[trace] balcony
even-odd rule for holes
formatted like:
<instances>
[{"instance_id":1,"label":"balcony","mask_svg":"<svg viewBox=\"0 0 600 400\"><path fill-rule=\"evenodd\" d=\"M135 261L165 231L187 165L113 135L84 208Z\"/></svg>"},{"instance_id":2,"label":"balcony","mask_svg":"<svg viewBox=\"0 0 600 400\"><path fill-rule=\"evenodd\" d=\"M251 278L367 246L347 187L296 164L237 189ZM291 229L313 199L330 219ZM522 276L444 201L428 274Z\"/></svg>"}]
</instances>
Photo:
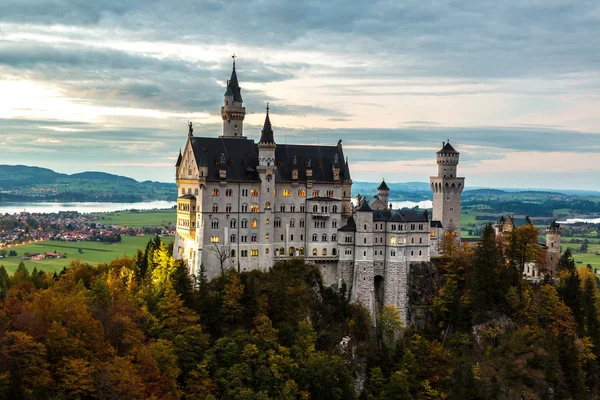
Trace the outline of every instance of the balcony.
<instances>
[{"instance_id":1,"label":"balcony","mask_svg":"<svg viewBox=\"0 0 600 400\"><path fill-rule=\"evenodd\" d=\"M330 218L331 214L328 212L312 212L312 217L316 219L326 219Z\"/></svg>"}]
</instances>

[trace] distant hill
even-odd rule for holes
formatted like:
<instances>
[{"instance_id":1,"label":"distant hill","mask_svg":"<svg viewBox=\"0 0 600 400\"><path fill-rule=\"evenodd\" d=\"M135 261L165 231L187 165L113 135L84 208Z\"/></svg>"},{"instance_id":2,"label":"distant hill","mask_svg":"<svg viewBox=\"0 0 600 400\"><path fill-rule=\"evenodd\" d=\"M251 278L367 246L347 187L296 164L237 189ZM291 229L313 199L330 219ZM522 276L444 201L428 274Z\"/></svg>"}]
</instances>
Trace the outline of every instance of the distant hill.
<instances>
[{"instance_id":1,"label":"distant hill","mask_svg":"<svg viewBox=\"0 0 600 400\"><path fill-rule=\"evenodd\" d=\"M45 201L69 201L132 202L156 200L168 200L175 201L177 196L177 189L175 183L165 183L149 181L139 182L129 177L94 171L71 174L58 173L49 169L19 165L0 165L0 202Z\"/></svg>"}]
</instances>

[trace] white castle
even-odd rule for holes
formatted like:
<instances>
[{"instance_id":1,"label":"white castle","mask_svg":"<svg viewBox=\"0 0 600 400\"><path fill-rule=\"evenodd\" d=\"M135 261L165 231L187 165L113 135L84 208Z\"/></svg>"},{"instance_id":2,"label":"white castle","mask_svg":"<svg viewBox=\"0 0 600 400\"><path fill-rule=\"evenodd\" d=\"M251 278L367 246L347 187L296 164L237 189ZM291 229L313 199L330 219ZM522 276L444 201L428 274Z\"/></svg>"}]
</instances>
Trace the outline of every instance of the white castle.
<instances>
[{"instance_id":1,"label":"white castle","mask_svg":"<svg viewBox=\"0 0 600 400\"><path fill-rule=\"evenodd\" d=\"M440 236L451 230L460 233L460 199L465 179L457 176L459 153L447 142L437 154L438 174L430 179L433 196L433 214L431 221L426 211L407 209L393 210L389 202L389 188L383 181L375 198L357 198L356 208L351 203L352 183L348 161L344 156L341 140L334 146L322 146L277 144L271 124L268 105L261 137L258 144L244 136L243 123L246 114L234 62L221 109L223 123L222 134L218 137L195 137L190 123L187 142L176 163L176 181L179 193L177 209L177 233L174 246L174 258L185 260L191 274L198 274L202 264L210 280L228 267L243 271L271 268L277 262L298 258L318 266L327 285L347 288L352 300L362 303L375 315L382 305L392 304L398 307L406 321L408 312L408 277L411 264L430 261L432 255L438 255Z\"/></svg>"}]
</instances>

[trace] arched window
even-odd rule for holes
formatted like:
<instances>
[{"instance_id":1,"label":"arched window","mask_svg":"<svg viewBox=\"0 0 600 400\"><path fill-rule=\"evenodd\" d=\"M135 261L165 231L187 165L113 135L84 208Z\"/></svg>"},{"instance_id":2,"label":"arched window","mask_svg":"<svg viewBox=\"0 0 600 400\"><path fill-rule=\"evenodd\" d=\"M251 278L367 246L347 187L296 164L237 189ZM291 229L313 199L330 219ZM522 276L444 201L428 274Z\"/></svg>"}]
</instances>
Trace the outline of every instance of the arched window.
<instances>
[{"instance_id":1,"label":"arched window","mask_svg":"<svg viewBox=\"0 0 600 400\"><path fill-rule=\"evenodd\" d=\"M281 256L285 255L285 250L282 246L279 250L280 251L280 255L283 255Z\"/></svg>"},{"instance_id":2,"label":"arched window","mask_svg":"<svg viewBox=\"0 0 600 400\"><path fill-rule=\"evenodd\" d=\"M219 241L219 237L217 236L211 236L211 243L218 243Z\"/></svg>"},{"instance_id":3,"label":"arched window","mask_svg":"<svg viewBox=\"0 0 600 400\"><path fill-rule=\"evenodd\" d=\"M317 255L317 250L318 249L314 248L312 250L312 255L315 256Z\"/></svg>"},{"instance_id":4,"label":"arched window","mask_svg":"<svg viewBox=\"0 0 600 400\"><path fill-rule=\"evenodd\" d=\"M295 205L291 205L290 208L290 212L295 212L295 211L296 206Z\"/></svg>"},{"instance_id":5,"label":"arched window","mask_svg":"<svg viewBox=\"0 0 600 400\"><path fill-rule=\"evenodd\" d=\"M232 249L231 252L231 257L235 257L235 249Z\"/></svg>"},{"instance_id":6,"label":"arched window","mask_svg":"<svg viewBox=\"0 0 600 400\"><path fill-rule=\"evenodd\" d=\"M290 220L290 225L288 226L292 227L295 227L295 220L293 219Z\"/></svg>"},{"instance_id":7,"label":"arched window","mask_svg":"<svg viewBox=\"0 0 600 400\"><path fill-rule=\"evenodd\" d=\"M265 209L266 209L270 210L271 208L271 204L270 202L266 202L265 205Z\"/></svg>"},{"instance_id":8,"label":"arched window","mask_svg":"<svg viewBox=\"0 0 600 400\"><path fill-rule=\"evenodd\" d=\"M213 190L212 188L212 196L219 196L219 190L218 188L214 188Z\"/></svg>"},{"instance_id":9,"label":"arched window","mask_svg":"<svg viewBox=\"0 0 600 400\"><path fill-rule=\"evenodd\" d=\"M242 203L241 210L241 211L245 213L246 212L248 212L248 204L244 203L243 205Z\"/></svg>"},{"instance_id":10,"label":"arched window","mask_svg":"<svg viewBox=\"0 0 600 400\"><path fill-rule=\"evenodd\" d=\"M305 205L300 205L300 212L304 213L305 211Z\"/></svg>"},{"instance_id":11,"label":"arched window","mask_svg":"<svg viewBox=\"0 0 600 400\"><path fill-rule=\"evenodd\" d=\"M331 240L333 241L331 242L336 242L337 240L337 235L335 234L333 234Z\"/></svg>"},{"instance_id":12,"label":"arched window","mask_svg":"<svg viewBox=\"0 0 600 400\"><path fill-rule=\"evenodd\" d=\"M252 206L251 204L251 209L249 210L253 213L255 213L259 212L259 206L255 204L253 204Z\"/></svg>"},{"instance_id":13,"label":"arched window","mask_svg":"<svg viewBox=\"0 0 600 400\"><path fill-rule=\"evenodd\" d=\"M198 188L197 188L193 190L195 191L194 192L195 196L198 196L199 192Z\"/></svg>"},{"instance_id":14,"label":"arched window","mask_svg":"<svg viewBox=\"0 0 600 400\"><path fill-rule=\"evenodd\" d=\"M233 234L230 237L230 241L231 243L235 243L236 241L236 236L237 235Z\"/></svg>"},{"instance_id":15,"label":"arched window","mask_svg":"<svg viewBox=\"0 0 600 400\"><path fill-rule=\"evenodd\" d=\"M285 212L285 206L283 203L280 207L280 212Z\"/></svg>"},{"instance_id":16,"label":"arched window","mask_svg":"<svg viewBox=\"0 0 600 400\"><path fill-rule=\"evenodd\" d=\"M397 241L396 237L391 237L390 239L390 243L391 245L395 245L397 242Z\"/></svg>"},{"instance_id":17,"label":"arched window","mask_svg":"<svg viewBox=\"0 0 600 400\"><path fill-rule=\"evenodd\" d=\"M315 242L319 239L318 238L317 234L313 234L312 237L312 241Z\"/></svg>"},{"instance_id":18,"label":"arched window","mask_svg":"<svg viewBox=\"0 0 600 400\"><path fill-rule=\"evenodd\" d=\"M302 246L299 250L299 255L304 255L304 249Z\"/></svg>"},{"instance_id":19,"label":"arched window","mask_svg":"<svg viewBox=\"0 0 600 400\"><path fill-rule=\"evenodd\" d=\"M274 226L277 227L281 227L281 220L280 218L276 218L274 222Z\"/></svg>"},{"instance_id":20,"label":"arched window","mask_svg":"<svg viewBox=\"0 0 600 400\"><path fill-rule=\"evenodd\" d=\"M290 256L294 256L295 254L295 249L294 247L290 247L289 250L289 254Z\"/></svg>"},{"instance_id":21,"label":"arched window","mask_svg":"<svg viewBox=\"0 0 600 400\"><path fill-rule=\"evenodd\" d=\"M337 228L337 220L332 220L332 228Z\"/></svg>"},{"instance_id":22,"label":"arched window","mask_svg":"<svg viewBox=\"0 0 600 400\"><path fill-rule=\"evenodd\" d=\"M241 222L241 228L247 228L248 222L248 220L247 219L243 219Z\"/></svg>"},{"instance_id":23,"label":"arched window","mask_svg":"<svg viewBox=\"0 0 600 400\"><path fill-rule=\"evenodd\" d=\"M322 236L322 241L325 242L327 241L327 236L328 235L324 234Z\"/></svg>"},{"instance_id":24,"label":"arched window","mask_svg":"<svg viewBox=\"0 0 600 400\"><path fill-rule=\"evenodd\" d=\"M233 190L231 189L226 189L226 196L227 196L231 197L233 194Z\"/></svg>"},{"instance_id":25,"label":"arched window","mask_svg":"<svg viewBox=\"0 0 600 400\"><path fill-rule=\"evenodd\" d=\"M211 222L211 228L216 229L220 228L219 227L219 220L217 219L212 219Z\"/></svg>"},{"instance_id":26,"label":"arched window","mask_svg":"<svg viewBox=\"0 0 600 400\"><path fill-rule=\"evenodd\" d=\"M338 207L337 205L333 205L332 207L332 211L333 213L337 213L338 211Z\"/></svg>"},{"instance_id":27,"label":"arched window","mask_svg":"<svg viewBox=\"0 0 600 400\"><path fill-rule=\"evenodd\" d=\"M291 190L287 189L284 189L283 192L283 196L286 197L290 197L291 195Z\"/></svg>"},{"instance_id":28,"label":"arched window","mask_svg":"<svg viewBox=\"0 0 600 400\"><path fill-rule=\"evenodd\" d=\"M298 191L298 197L305 197L306 195L306 191L302 189L301 189L299 190Z\"/></svg>"},{"instance_id":29,"label":"arched window","mask_svg":"<svg viewBox=\"0 0 600 400\"><path fill-rule=\"evenodd\" d=\"M252 189L251 192L251 196L254 197L258 197L259 195L259 190L257 189Z\"/></svg>"},{"instance_id":30,"label":"arched window","mask_svg":"<svg viewBox=\"0 0 600 400\"><path fill-rule=\"evenodd\" d=\"M236 219L231 219L230 222L230 228L236 228L237 223Z\"/></svg>"},{"instance_id":31,"label":"arched window","mask_svg":"<svg viewBox=\"0 0 600 400\"><path fill-rule=\"evenodd\" d=\"M323 256L327 256L327 249L325 248L322 249L322 254Z\"/></svg>"},{"instance_id":32,"label":"arched window","mask_svg":"<svg viewBox=\"0 0 600 400\"><path fill-rule=\"evenodd\" d=\"M337 252L335 248L333 249L332 250L332 254L333 256L337 255Z\"/></svg>"},{"instance_id":33,"label":"arched window","mask_svg":"<svg viewBox=\"0 0 600 400\"><path fill-rule=\"evenodd\" d=\"M255 219L253 219L251 223L251 227L253 228L257 228L257 220Z\"/></svg>"},{"instance_id":34,"label":"arched window","mask_svg":"<svg viewBox=\"0 0 600 400\"><path fill-rule=\"evenodd\" d=\"M414 238L411 238L411 243L414 243Z\"/></svg>"},{"instance_id":35,"label":"arched window","mask_svg":"<svg viewBox=\"0 0 600 400\"><path fill-rule=\"evenodd\" d=\"M314 213L318 212L318 205L315 204L313 207L313 212L316 212Z\"/></svg>"},{"instance_id":36,"label":"arched window","mask_svg":"<svg viewBox=\"0 0 600 400\"><path fill-rule=\"evenodd\" d=\"M300 219L299 222L299 226L301 227L305 227L305 223L304 219Z\"/></svg>"}]
</instances>

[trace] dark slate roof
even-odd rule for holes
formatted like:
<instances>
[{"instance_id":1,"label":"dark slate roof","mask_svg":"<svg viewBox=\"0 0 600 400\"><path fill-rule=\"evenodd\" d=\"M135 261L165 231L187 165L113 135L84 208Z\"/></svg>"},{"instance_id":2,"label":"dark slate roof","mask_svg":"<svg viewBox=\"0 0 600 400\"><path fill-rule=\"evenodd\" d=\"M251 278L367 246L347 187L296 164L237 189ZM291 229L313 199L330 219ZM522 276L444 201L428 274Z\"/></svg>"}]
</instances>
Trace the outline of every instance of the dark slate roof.
<instances>
[{"instance_id":1,"label":"dark slate roof","mask_svg":"<svg viewBox=\"0 0 600 400\"><path fill-rule=\"evenodd\" d=\"M384 180L383 180L381 184L379 185L378 190L385 190L389 191L390 190L388 186L387 185Z\"/></svg>"},{"instance_id":2,"label":"dark slate roof","mask_svg":"<svg viewBox=\"0 0 600 400\"><path fill-rule=\"evenodd\" d=\"M353 217L349 217L351 218L348 218L347 223L346 225L339 229L339 231L346 232L355 232L356 230L356 224Z\"/></svg>"},{"instance_id":3,"label":"dark slate roof","mask_svg":"<svg viewBox=\"0 0 600 400\"><path fill-rule=\"evenodd\" d=\"M233 95L234 97L234 101L239 102L243 102L241 94L241 89L239 85L235 68L235 64L234 64L230 80L228 82L227 89L225 95Z\"/></svg>"},{"instance_id":4,"label":"dark slate roof","mask_svg":"<svg viewBox=\"0 0 600 400\"><path fill-rule=\"evenodd\" d=\"M198 166L208 166L207 181L220 181L219 169L225 166L226 170L227 181L260 181L256 169L258 162L258 149L256 144L253 140L245 139L190 137L192 147ZM277 145L276 152L277 170L275 178L277 182L291 182L294 157L296 160L296 167L298 171L298 182L306 182L306 164L310 160L313 174L312 178L314 182L334 182L332 166L336 156L340 165L340 181L349 180L350 176L344 159L343 151L341 146L327 146L287 145ZM225 165L221 165L221 155L224 155L226 161Z\"/></svg>"},{"instance_id":5,"label":"dark slate roof","mask_svg":"<svg viewBox=\"0 0 600 400\"><path fill-rule=\"evenodd\" d=\"M309 201L341 201L341 199L332 198L328 197L319 196L315 196L315 197L308 198Z\"/></svg>"},{"instance_id":6,"label":"dark slate roof","mask_svg":"<svg viewBox=\"0 0 600 400\"><path fill-rule=\"evenodd\" d=\"M274 143L274 136L269 116L268 106L265 120L262 132L260 139L260 143Z\"/></svg>"},{"instance_id":7,"label":"dark slate roof","mask_svg":"<svg viewBox=\"0 0 600 400\"><path fill-rule=\"evenodd\" d=\"M560 227L560 223L559 225L556 221L554 221L550 224L550 228L558 228Z\"/></svg>"},{"instance_id":8,"label":"dark slate roof","mask_svg":"<svg viewBox=\"0 0 600 400\"><path fill-rule=\"evenodd\" d=\"M373 212L373 211L369 205L367 200L365 199L363 199L360 203L358 207L357 206L356 211L360 211Z\"/></svg>"},{"instance_id":9,"label":"dark slate roof","mask_svg":"<svg viewBox=\"0 0 600 400\"><path fill-rule=\"evenodd\" d=\"M334 182L333 171L333 166L337 153L338 164L340 167L340 181L349 180L350 176L349 171L344 160L343 150L341 146L323 146L301 145L282 145L278 144L276 149L275 156L277 164L277 181L283 182L292 180L293 159L296 158L298 173L298 181L306 181L306 171L309 160L313 175L312 178L314 182Z\"/></svg>"},{"instance_id":10,"label":"dark slate roof","mask_svg":"<svg viewBox=\"0 0 600 400\"><path fill-rule=\"evenodd\" d=\"M439 221L431 221L431 225L429 226L436 228L443 228L442 223Z\"/></svg>"},{"instance_id":11,"label":"dark slate roof","mask_svg":"<svg viewBox=\"0 0 600 400\"><path fill-rule=\"evenodd\" d=\"M376 221L399 222L427 222L428 220L423 213L414 210L409 208L402 208L404 209L394 210L387 209L385 210L377 210L373 211L373 220Z\"/></svg>"},{"instance_id":12,"label":"dark slate roof","mask_svg":"<svg viewBox=\"0 0 600 400\"><path fill-rule=\"evenodd\" d=\"M449 141L444 143L442 149L436 153L454 153L459 154L453 147L450 143Z\"/></svg>"},{"instance_id":13,"label":"dark slate roof","mask_svg":"<svg viewBox=\"0 0 600 400\"><path fill-rule=\"evenodd\" d=\"M181 199L195 199L197 198L193 195L190 194L186 194L179 197Z\"/></svg>"},{"instance_id":14,"label":"dark slate roof","mask_svg":"<svg viewBox=\"0 0 600 400\"><path fill-rule=\"evenodd\" d=\"M176 164L176 168L177 167L181 165L182 157L181 148L180 150Z\"/></svg>"}]
</instances>

